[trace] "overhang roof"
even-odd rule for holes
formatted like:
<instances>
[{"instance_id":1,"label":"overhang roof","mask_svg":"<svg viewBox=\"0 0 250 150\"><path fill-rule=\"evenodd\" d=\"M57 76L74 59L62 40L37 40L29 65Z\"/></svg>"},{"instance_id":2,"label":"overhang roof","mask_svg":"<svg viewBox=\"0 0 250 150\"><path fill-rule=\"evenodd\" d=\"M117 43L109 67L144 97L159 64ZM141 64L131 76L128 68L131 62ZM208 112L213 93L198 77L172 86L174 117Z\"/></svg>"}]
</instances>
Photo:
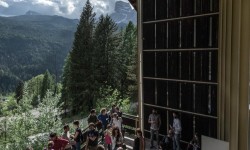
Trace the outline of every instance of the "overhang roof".
<instances>
[{"instance_id":1,"label":"overhang roof","mask_svg":"<svg viewBox=\"0 0 250 150\"><path fill-rule=\"evenodd\" d=\"M129 1L134 8L136 11L137 9L137 0L129 0Z\"/></svg>"}]
</instances>

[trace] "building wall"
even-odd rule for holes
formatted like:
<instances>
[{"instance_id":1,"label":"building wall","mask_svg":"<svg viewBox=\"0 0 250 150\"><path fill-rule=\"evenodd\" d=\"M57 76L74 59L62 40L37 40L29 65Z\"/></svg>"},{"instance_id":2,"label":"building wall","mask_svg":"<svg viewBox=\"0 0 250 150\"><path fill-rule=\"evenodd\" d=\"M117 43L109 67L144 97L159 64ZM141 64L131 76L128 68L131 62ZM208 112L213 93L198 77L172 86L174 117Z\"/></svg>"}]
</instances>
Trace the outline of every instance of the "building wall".
<instances>
[{"instance_id":1,"label":"building wall","mask_svg":"<svg viewBox=\"0 0 250 150\"><path fill-rule=\"evenodd\" d=\"M230 150L245 150L249 148L249 128L248 124L249 118L248 102L249 88L249 47L250 32L249 30L250 0L143 0L138 1L138 31L140 70L140 90L139 95L141 104L140 107L141 126L145 129L145 134L148 135L149 125L147 122L148 116L153 108L157 109L162 118L163 123L159 132L165 135L172 120L172 111L178 112L183 126L182 138L183 142L187 142L192 138L192 134L196 132L203 135L216 138L230 142Z\"/></svg>"}]
</instances>

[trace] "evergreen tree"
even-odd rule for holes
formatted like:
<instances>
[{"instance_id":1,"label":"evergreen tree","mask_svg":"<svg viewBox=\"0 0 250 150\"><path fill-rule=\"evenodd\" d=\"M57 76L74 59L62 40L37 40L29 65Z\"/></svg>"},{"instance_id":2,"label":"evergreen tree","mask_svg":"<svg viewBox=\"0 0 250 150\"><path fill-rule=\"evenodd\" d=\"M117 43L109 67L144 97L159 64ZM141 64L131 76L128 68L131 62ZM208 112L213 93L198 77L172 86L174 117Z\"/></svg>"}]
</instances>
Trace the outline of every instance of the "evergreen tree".
<instances>
[{"instance_id":1,"label":"evergreen tree","mask_svg":"<svg viewBox=\"0 0 250 150\"><path fill-rule=\"evenodd\" d=\"M131 99L135 99L137 96L137 30L135 26L134 26L132 22L128 22L130 23L128 24L123 32L121 47L119 54L120 55L119 59L120 66L119 64L120 76L120 87L117 89L120 89L121 94L122 98L126 97L130 97Z\"/></svg>"},{"instance_id":2,"label":"evergreen tree","mask_svg":"<svg viewBox=\"0 0 250 150\"><path fill-rule=\"evenodd\" d=\"M51 74L50 74L48 70L47 70L44 75L43 81L42 82L41 91L41 95L40 96L42 100L46 95L46 94L49 89L53 89L53 83L54 85L53 81L53 78Z\"/></svg>"},{"instance_id":3,"label":"evergreen tree","mask_svg":"<svg viewBox=\"0 0 250 150\"><path fill-rule=\"evenodd\" d=\"M73 101L72 100L73 113L76 113L77 111L82 109L85 105L86 104L88 104L90 110L92 106L92 104L93 96L91 92L91 88L93 79L92 74L92 64L93 42L93 35L95 20L95 13L93 12L93 8L88 0L85 6L81 15L80 21L75 34L75 39L73 43L73 47L71 52L70 53L71 62L70 65L70 74L69 93Z\"/></svg>"},{"instance_id":4,"label":"evergreen tree","mask_svg":"<svg viewBox=\"0 0 250 150\"><path fill-rule=\"evenodd\" d=\"M19 101L23 98L23 94L24 90L23 92L24 88L24 83L21 81L20 81L17 86L15 92L15 98L18 105Z\"/></svg>"},{"instance_id":5,"label":"evergreen tree","mask_svg":"<svg viewBox=\"0 0 250 150\"><path fill-rule=\"evenodd\" d=\"M94 62L95 67L94 65L96 75L95 78L101 85L98 86L97 90L99 90L102 85L105 84L110 86L115 89L118 85L119 78L118 74L118 70L119 66L118 67L119 53L119 44L121 40L120 36L118 32L118 28L116 24L110 17L111 16L105 16L101 15L97 24L95 31L95 36L94 40L95 45L94 58L93 56Z\"/></svg>"},{"instance_id":6,"label":"evergreen tree","mask_svg":"<svg viewBox=\"0 0 250 150\"><path fill-rule=\"evenodd\" d=\"M66 109L68 109L71 103L70 94L69 94L70 92L70 88L69 90L70 84L69 86L70 82L70 67L71 59L70 55L68 55L65 61L64 69L62 77L62 92L61 90L62 96L60 100L60 103L63 104L63 108L65 111L66 113Z\"/></svg>"}]
</instances>

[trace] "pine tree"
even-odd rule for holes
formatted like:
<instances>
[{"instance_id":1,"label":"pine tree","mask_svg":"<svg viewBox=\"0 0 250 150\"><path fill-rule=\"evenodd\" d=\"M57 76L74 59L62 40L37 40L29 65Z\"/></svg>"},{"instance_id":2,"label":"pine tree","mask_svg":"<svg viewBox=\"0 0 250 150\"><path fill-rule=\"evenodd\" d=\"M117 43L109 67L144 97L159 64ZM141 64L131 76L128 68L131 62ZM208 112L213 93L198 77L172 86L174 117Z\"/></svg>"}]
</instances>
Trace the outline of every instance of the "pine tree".
<instances>
[{"instance_id":1,"label":"pine tree","mask_svg":"<svg viewBox=\"0 0 250 150\"><path fill-rule=\"evenodd\" d=\"M93 8L88 0L85 6L81 15L80 21L75 34L75 39L73 43L73 47L71 52L70 53L71 62L70 65L70 74L69 93L72 99L73 114L74 113L75 113L79 110L81 110L87 103L89 106L89 110L91 106L92 107L91 101L93 100L93 95L92 95L90 90L92 85L91 81L93 81L92 72L92 65L93 41L93 35L95 20L95 13L93 13Z\"/></svg>"},{"instance_id":2,"label":"pine tree","mask_svg":"<svg viewBox=\"0 0 250 150\"><path fill-rule=\"evenodd\" d=\"M135 99L137 96L137 43L137 30L135 26L134 26L132 22L128 22L130 23L128 24L123 32L122 41L120 52L120 66L120 89L119 87L121 94L122 98L126 97L130 97L131 99Z\"/></svg>"},{"instance_id":3,"label":"pine tree","mask_svg":"<svg viewBox=\"0 0 250 150\"><path fill-rule=\"evenodd\" d=\"M61 90L62 95L60 99L60 103L62 104L63 102L63 108L65 111L66 113L66 109L68 109L71 103L70 94L69 95L70 91L69 86L71 78L70 80L70 68L71 58L69 54L65 60L64 71L63 70L62 81L62 92Z\"/></svg>"},{"instance_id":4,"label":"pine tree","mask_svg":"<svg viewBox=\"0 0 250 150\"><path fill-rule=\"evenodd\" d=\"M48 70L47 70L44 75L43 81L42 82L41 91L41 95L40 96L42 100L46 95L46 94L49 89L53 89L53 83L54 85L53 80L53 78L49 72Z\"/></svg>"},{"instance_id":5,"label":"pine tree","mask_svg":"<svg viewBox=\"0 0 250 150\"><path fill-rule=\"evenodd\" d=\"M24 90L23 92L24 88L24 83L21 81L20 81L17 86L15 92L15 98L17 102L17 105L23 97Z\"/></svg>"},{"instance_id":6,"label":"pine tree","mask_svg":"<svg viewBox=\"0 0 250 150\"><path fill-rule=\"evenodd\" d=\"M95 36L94 41L95 39L95 44L94 59L95 65L94 67L97 73L96 79L101 83L99 84L105 84L111 86L112 88L116 88L118 84L117 84L119 80L118 71L117 69L119 68L118 63L119 57L118 52L119 54L118 48L119 50L119 44L121 40L118 32L118 28L116 24L110 17L111 16L105 16L101 15L97 24L95 31Z\"/></svg>"}]
</instances>

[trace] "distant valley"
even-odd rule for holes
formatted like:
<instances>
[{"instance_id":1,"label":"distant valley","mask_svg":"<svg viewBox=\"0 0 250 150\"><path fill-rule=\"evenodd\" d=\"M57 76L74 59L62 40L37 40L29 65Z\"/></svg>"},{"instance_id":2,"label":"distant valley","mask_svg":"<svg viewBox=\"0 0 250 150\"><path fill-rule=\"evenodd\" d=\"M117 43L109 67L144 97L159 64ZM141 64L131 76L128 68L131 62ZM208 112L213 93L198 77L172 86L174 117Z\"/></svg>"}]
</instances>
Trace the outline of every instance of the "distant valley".
<instances>
[{"instance_id":1,"label":"distant valley","mask_svg":"<svg viewBox=\"0 0 250 150\"><path fill-rule=\"evenodd\" d=\"M74 32L76 31L78 20L65 18L58 16L52 16L42 15L33 11L28 11L25 15L10 17L0 17L0 94L13 91L18 82L27 80L39 74L44 73L47 69L59 79L62 73L65 58L70 50L74 39ZM128 3L118 1L116 3L115 12L111 16L118 25L119 27L123 27L130 21L136 23L136 12L132 9Z\"/></svg>"}]
</instances>

